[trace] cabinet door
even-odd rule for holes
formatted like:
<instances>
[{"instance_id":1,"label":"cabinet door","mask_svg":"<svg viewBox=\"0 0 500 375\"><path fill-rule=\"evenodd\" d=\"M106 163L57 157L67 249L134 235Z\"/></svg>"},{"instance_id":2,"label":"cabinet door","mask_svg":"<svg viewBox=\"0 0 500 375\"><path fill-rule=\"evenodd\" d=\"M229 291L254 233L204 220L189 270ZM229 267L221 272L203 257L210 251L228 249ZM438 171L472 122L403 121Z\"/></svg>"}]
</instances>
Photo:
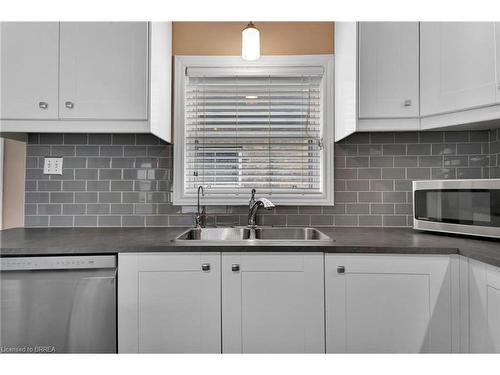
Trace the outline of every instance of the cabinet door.
<instances>
[{"instance_id":1,"label":"cabinet door","mask_svg":"<svg viewBox=\"0 0 500 375\"><path fill-rule=\"evenodd\" d=\"M419 117L419 22L360 22L359 27L359 118L402 118Z\"/></svg>"},{"instance_id":2,"label":"cabinet door","mask_svg":"<svg viewBox=\"0 0 500 375\"><path fill-rule=\"evenodd\" d=\"M230 353L317 353L324 352L324 287L323 254L317 253L224 253L222 257L223 299L222 305L223 327L223 352Z\"/></svg>"},{"instance_id":3,"label":"cabinet door","mask_svg":"<svg viewBox=\"0 0 500 375\"><path fill-rule=\"evenodd\" d=\"M421 116L452 112L492 104L498 101L497 92L495 33L495 23L491 22L421 22L421 29Z\"/></svg>"},{"instance_id":4,"label":"cabinet door","mask_svg":"<svg viewBox=\"0 0 500 375\"><path fill-rule=\"evenodd\" d=\"M457 339L452 328L457 326L456 312L451 308L455 303L452 297L450 261L449 256L436 256L348 255L326 254L325 267L326 303L326 329L327 353L395 353L450 352Z\"/></svg>"},{"instance_id":5,"label":"cabinet door","mask_svg":"<svg viewBox=\"0 0 500 375\"><path fill-rule=\"evenodd\" d=\"M148 28L146 22L62 22L61 27L60 52L60 118L65 119L86 119L143 120L147 119L148 55Z\"/></svg>"},{"instance_id":6,"label":"cabinet door","mask_svg":"<svg viewBox=\"0 0 500 375\"><path fill-rule=\"evenodd\" d=\"M58 115L58 56L59 22L1 22L0 27L0 119L57 119Z\"/></svg>"},{"instance_id":7,"label":"cabinet door","mask_svg":"<svg viewBox=\"0 0 500 375\"><path fill-rule=\"evenodd\" d=\"M174 253L164 254L142 253L140 254L119 254L118 300L118 350L122 353L221 353L220 253Z\"/></svg>"},{"instance_id":8,"label":"cabinet door","mask_svg":"<svg viewBox=\"0 0 500 375\"><path fill-rule=\"evenodd\" d=\"M475 353L500 353L500 269L474 260L469 260L469 287L470 309L470 352Z\"/></svg>"}]
</instances>

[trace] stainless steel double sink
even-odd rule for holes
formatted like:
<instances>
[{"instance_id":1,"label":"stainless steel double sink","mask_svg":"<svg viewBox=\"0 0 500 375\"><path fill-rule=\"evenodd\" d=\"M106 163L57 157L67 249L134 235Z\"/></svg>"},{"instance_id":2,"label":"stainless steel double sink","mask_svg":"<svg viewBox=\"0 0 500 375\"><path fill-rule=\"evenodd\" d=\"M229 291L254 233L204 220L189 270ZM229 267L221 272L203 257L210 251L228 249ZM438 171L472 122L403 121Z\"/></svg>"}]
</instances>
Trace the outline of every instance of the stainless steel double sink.
<instances>
[{"instance_id":1,"label":"stainless steel double sink","mask_svg":"<svg viewBox=\"0 0 500 375\"><path fill-rule=\"evenodd\" d=\"M228 242L233 243L237 242L243 244L252 242L253 243L272 242L277 244L294 243L300 240L300 244L308 243L331 242L331 238L315 228L305 227L258 227L254 229L245 227L232 227L228 228L192 228L183 233L175 239L175 242L186 242L193 243L194 240L198 243L224 243Z\"/></svg>"}]
</instances>

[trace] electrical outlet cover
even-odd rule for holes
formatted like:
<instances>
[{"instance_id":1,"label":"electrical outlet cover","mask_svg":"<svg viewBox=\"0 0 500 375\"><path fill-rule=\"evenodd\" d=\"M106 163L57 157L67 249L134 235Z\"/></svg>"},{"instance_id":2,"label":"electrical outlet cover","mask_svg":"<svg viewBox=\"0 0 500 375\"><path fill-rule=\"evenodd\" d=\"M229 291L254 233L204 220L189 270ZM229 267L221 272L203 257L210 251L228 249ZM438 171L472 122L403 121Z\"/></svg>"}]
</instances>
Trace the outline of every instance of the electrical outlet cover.
<instances>
[{"instance_id":1,"label":"electrical outlet cover","mask_svg":"<svg viewBox=\"0 0 500 375\"><path fill-rule=\"evenodd\" d=\"M44 158L44 174L55 174L62 175L63 158L62 157L54 158L50 157L50 158L45 157L47 158Z\"/></svg>"}]
</instances>

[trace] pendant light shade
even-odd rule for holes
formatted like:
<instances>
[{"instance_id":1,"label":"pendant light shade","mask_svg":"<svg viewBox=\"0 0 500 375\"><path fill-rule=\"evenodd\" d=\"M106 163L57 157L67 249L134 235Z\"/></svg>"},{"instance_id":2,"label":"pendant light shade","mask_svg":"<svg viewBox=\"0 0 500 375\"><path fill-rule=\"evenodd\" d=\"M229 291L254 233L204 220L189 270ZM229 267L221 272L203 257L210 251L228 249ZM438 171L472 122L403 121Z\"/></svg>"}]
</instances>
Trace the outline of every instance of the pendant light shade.
<instances>
[{"instance_id":1,"label":"pendant light shade","mask_svg":"<svg viewBox=\"0 0 500 375\"><path fill-rule=\"evenodd\" d=\"M252 61L256 60L260 58L260 32L251 21L247 26L242 32L242 58L248 61Z\"/></svg>"}]
</instances>

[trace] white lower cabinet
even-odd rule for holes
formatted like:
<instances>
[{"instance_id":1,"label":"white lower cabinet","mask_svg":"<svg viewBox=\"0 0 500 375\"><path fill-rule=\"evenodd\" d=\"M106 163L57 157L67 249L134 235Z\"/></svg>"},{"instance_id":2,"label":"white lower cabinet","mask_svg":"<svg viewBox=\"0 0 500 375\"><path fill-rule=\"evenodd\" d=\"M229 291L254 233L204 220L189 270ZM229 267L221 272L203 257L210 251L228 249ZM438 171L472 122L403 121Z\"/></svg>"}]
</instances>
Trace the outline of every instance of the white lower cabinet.
<instances>
[{"instance_id":1,"label":"white lower cabinet","mask_svg":"<svg viewBox=\"0 0 500 375\"><path fill-rule=\"evenodd\" d=\"M454 284L458 285L458 259L449 256L407 255L349 255L327 254L325 258L326 314L326 352L331 353L404 353L437 352L446 353L459 351L459 300Z\"/></svg>"},{"instance_id":2,"label":"white lower cabinet","mask_svg":"<svg viewBox=\"0 0 500 375\"><path fill-rule=\"evenodd\" d=\"M229 353L325 353L324 320L324 260L323 253L222 253L222 332L223 352Z\"/></svg>"},{"instance_id":3,"label":"white lower cabinet","mask_svg":"<svg viewBox=\"0 0 500 375\"><path fill-rule=\"evenodd\" d=\"M500 269L475 260L469 260L469 295L470 331L469 344L471 353L500 353Z\"/></svg>"},{"instance_id":4,"label":"white lower cabinet","mask_svg":"<svg viewBox=\"0 0 500 375\"><path fill-rule=\"evenodd\" d=\"M220 253L210 253L157 253L119 254L118 295L118 352L123 353L221 353L221 306Z\"/></svg>"},{"instance_id":5,"label":"white lower cabinet","mask_svg":"<svg viewBox=\"0 0 500 375\"><path fill-rule=\"evenodd\" d=\"M370 353L468 352L500 352L500 270L475 261L468 262L455 255L326 254L311 252L227 252L179 253L119 253L118 288L118 352L123 353L322 353ZM470 343L469 338L469 309L470 313Z\"/></svg>"}]
</instances>

